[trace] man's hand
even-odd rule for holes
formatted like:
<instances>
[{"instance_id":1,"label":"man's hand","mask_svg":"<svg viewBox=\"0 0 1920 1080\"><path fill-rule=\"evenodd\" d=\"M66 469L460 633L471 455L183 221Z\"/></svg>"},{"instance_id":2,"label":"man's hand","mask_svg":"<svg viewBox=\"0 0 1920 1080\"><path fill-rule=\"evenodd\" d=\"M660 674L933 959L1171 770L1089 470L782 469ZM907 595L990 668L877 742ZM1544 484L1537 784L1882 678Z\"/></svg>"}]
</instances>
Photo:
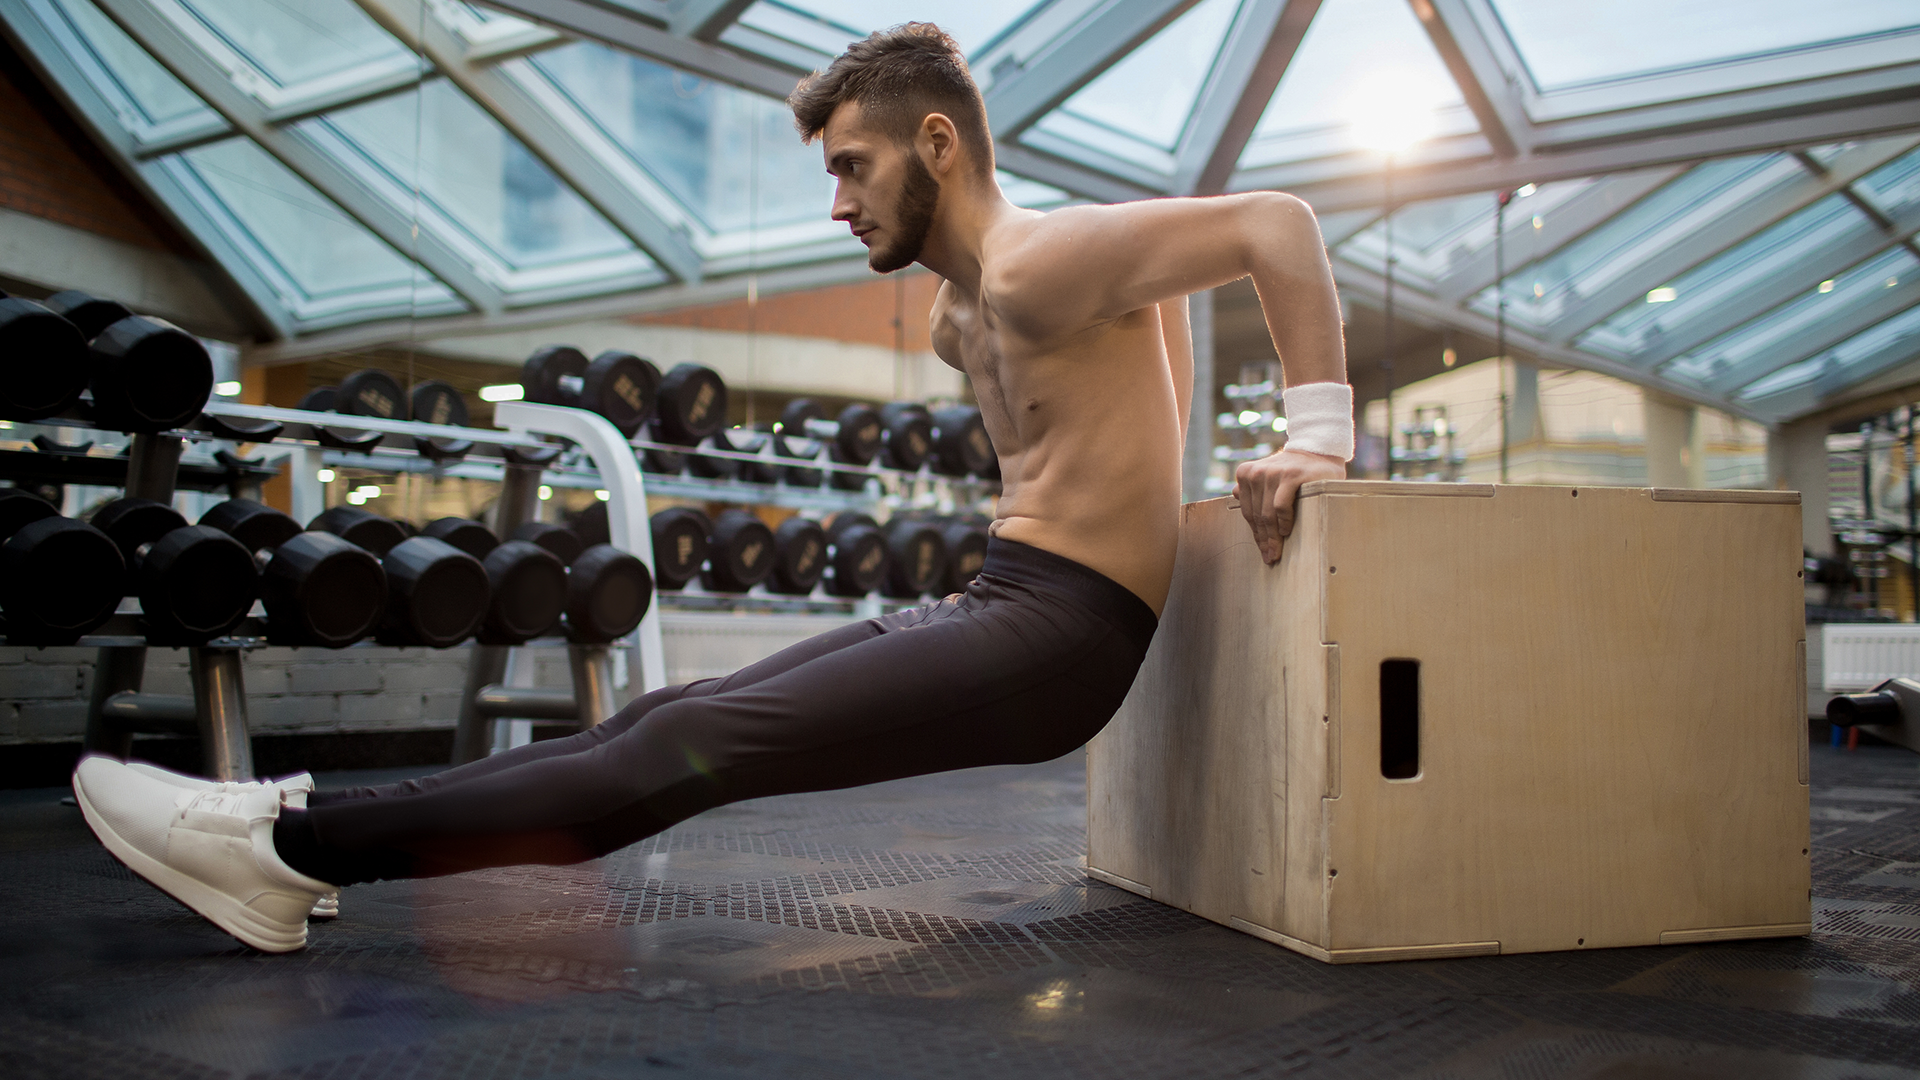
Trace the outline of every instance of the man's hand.
<instances>
[{"instance_id":1,"label":"man's hand","mask_svg":"<svg viewBox=\"0 0 1920 1080\"><path fill-rule=\"evenodd\" d=\"M1271 566L1280 559L1284 539L1293 529L1295 500L1300 486L1315 480L1346 478L1346 465L1341 459L1305 452L1284 449L1265 458L1241 463L1236 470L1233 492L1250 527L1266 563Z\"/></svg>"}]
</instances>

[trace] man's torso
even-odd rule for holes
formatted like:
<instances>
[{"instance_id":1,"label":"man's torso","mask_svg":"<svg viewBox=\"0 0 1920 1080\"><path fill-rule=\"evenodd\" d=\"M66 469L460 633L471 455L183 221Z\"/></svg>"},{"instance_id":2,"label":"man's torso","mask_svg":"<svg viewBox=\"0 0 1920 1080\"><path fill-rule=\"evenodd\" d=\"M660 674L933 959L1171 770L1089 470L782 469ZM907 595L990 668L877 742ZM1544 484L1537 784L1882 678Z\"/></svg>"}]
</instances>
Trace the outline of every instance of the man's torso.
<instances>
[{"instance_id":1,"label":"man's torso","mask_svg":"<svg viewBox=\"0 0 1920 1080\"><path fill-rule=\"evenodd\" d=\"M965 296L951 282L942 284L932 312L933 345L943 360L967 373L1003 467L1003 489L992 533L1070 558L1126 586L1158 612L1164 607L1177 540L1185 387L1176 388L1176 378L1191 382L1192 361L1184 304L1177 301L1137 310L1112 321L1063 329L1047 319L1048 294L1073 282L1028 282L1023 290L1006 289L1018 243L989 239L978 296Z\"/></svg>"}]
</instances>

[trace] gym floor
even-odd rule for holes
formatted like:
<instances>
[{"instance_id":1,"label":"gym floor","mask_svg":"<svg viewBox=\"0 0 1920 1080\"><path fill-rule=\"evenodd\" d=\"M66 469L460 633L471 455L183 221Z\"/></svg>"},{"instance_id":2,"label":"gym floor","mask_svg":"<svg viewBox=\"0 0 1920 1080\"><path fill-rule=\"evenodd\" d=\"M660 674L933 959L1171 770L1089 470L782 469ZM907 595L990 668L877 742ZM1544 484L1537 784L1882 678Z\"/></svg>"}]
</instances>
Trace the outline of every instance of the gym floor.
<instances>
[{"instance_id":1,"label":"gym floor","mask_svg":"<svg viewBox=\"0 0 1920 1080\"><path fill-rule=\"evenodd\" d=\"M1332 967L1084 878L1084 759L984 770L726 807L602 861L569 868L525 868L347 890L340 920L314 926L307 951L284 957L252 953L132 876L101 850L58 788L0 795L0 1071L10 1077L572 1077L1198 1077L1308 1075L1367 1077L1893 1077L1920 1071L1920 757L1899 749L1814 749L1815 934L1803 939ZM401 774L323 776L322 786Z\"/></svg>"}]
</instances>

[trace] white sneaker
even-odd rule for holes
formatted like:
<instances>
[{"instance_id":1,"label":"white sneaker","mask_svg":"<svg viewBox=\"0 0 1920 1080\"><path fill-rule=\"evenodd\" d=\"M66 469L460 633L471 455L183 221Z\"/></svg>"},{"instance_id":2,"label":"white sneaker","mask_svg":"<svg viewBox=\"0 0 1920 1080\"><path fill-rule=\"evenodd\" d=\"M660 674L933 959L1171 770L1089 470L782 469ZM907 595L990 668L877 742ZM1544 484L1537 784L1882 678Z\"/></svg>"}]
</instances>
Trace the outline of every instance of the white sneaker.
<instances>
[{"instance_id":1,"label":"white sneaker","mask_svg":"<svg viewBox=\"0 0 1920 1080\"><path fill-rule=\"evenodd\" d=\"M182 789L195 790L208 790L223 787L222 782L176 772L145 762L128 760L125 765L132 770ZM266 784L281 791L282 805L303 810L307 808L307 796L314 788L313 776L306 771ZM339 890L329 887L319 898L307 916L311 919L331 920L339 915Z\"/></svg>"},{"instance_id":2,"label":"white sneaker","mask_svg":"<svg viewBox=\"0 0 1920 1080\"><path fill-rule=\"evenodd\" d=\"M290 952L306 945L306 916L328 884L298 873L281 860L272 845L272 827L282 803L279 789L262 783L226 783L210 788L182 788L105 756L89 756L80 762L72 779L77 800L89 825L109 851L133 871L250 946L265 952Z\"/></svg>"}]
</instances>

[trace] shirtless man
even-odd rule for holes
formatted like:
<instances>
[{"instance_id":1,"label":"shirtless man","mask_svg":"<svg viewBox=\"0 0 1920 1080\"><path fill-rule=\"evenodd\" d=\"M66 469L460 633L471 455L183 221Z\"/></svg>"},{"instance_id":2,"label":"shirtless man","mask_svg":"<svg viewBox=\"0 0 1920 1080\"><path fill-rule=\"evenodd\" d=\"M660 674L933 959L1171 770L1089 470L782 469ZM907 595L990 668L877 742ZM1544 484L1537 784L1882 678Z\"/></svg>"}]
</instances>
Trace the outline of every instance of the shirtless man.
<instances>
[{"instance_id":1,"label":"shirtless man","mask_svg":"<svg viewBox=\"0 0 1920 1080\"><path fill-rule=\"evenodd\" d=\"M881 273L919 262L944 279L931 314L936 352L972 378L1005 482L984 568L963 594L828 632L726 677L646 693L599 727L402 784L315 794L309 780L215 785L97 756L80 763L74 785L89 825L122 862L252 946L274 952L304 946L308 911L319 896L346 884L525 863L568 864L608 854L709 808L740 799L849 786L964 767L1044 761L1080 747L1109 720L1130 688L1170 589L1178 533L1181 465L1193 370L1186 296L1251 275L1286 374L1289 445L1279 453L1238 467L1235 491L1264 558L1277 561L1300 484L1344 475L1354 440L1338 308L1322 238L1307 206L1277 192L1077 207L1044 214L1012 206L998 189L983 103L955 44L933 25L908 24L858 42L789 98L803 138L819 138L837 187L832 216L848 223Z\"/></svg>"}]
</instances>

